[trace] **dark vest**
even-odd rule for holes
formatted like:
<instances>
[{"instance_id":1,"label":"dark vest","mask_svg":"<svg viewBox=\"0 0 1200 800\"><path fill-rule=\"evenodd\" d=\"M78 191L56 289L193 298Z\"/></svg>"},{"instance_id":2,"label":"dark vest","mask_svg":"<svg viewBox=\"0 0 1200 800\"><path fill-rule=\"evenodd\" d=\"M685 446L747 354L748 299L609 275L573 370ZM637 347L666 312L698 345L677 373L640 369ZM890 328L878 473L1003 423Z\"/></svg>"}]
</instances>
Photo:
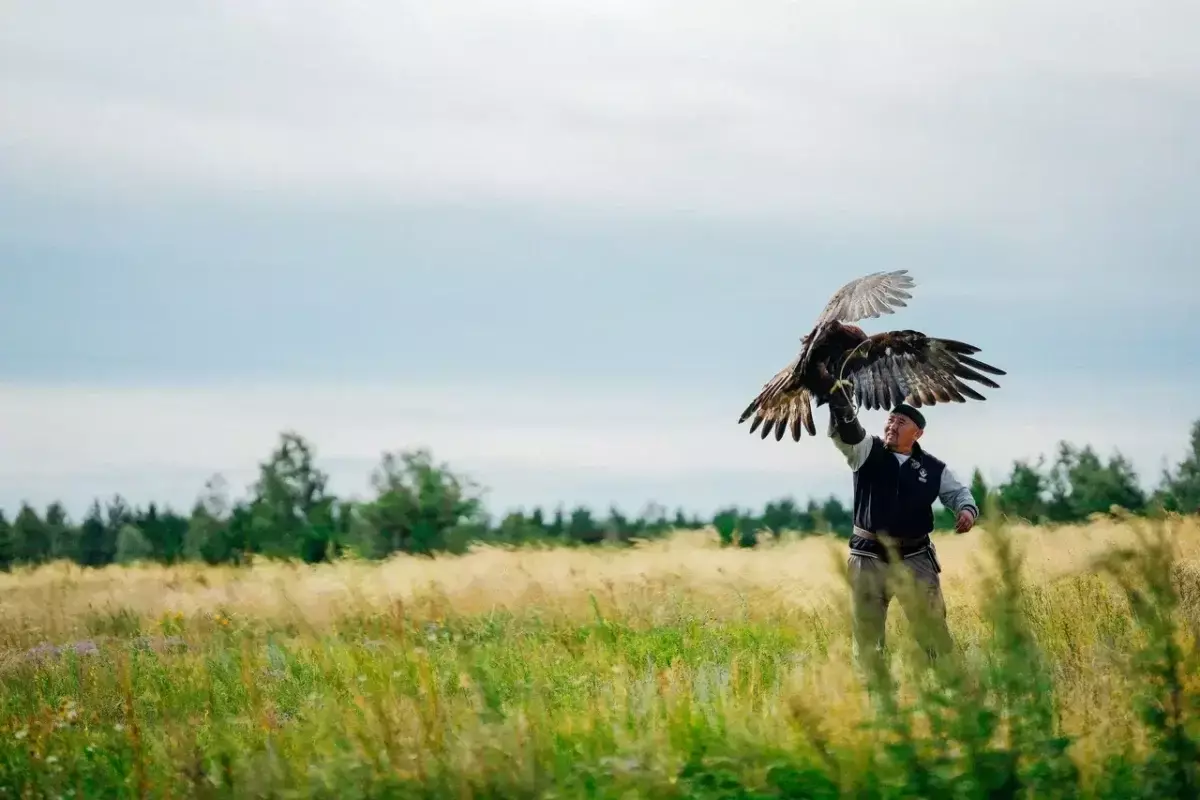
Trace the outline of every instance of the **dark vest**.
<instances>
[{"instance_id":1,"label":"dark vest","mask_svg":"<svg viewBox=\"0 0 1200 800\"><path fill-rule=\"evenodd\" d=\"M902 555L921 549L928 544L928 536L934 528L933 504L939 495L944 463L930 455L914 444L908 460L901 464L894 453L888 450L880 438L873 435L871 451L864 464L854 474L854 525L874 533L884 532L898 541L897 545ZM850 544L852 548L884 555L885 551L881 543L853 536Z\"/></svg>"}]
</instances>

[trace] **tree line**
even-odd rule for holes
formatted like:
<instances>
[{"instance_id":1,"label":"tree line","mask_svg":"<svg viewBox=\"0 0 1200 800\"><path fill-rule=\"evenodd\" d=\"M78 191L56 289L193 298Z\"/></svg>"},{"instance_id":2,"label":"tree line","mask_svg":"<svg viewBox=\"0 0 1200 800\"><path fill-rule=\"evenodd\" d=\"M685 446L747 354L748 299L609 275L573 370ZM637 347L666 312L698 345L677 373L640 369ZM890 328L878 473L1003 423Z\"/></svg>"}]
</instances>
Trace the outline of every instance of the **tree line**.
<instances>
[{"instance_id":1,"label":"tree line","mask_svg":"<svg viewBox=\"0 0 1200 800\"><path fill-rule=\"evenodd\" d=\"M761 536L829 534L849 537L852 512L835 496L802 504L787 496L768 503L758 512L730 505L707 519L652 503L634 518L611 508L601 515L586 507L521 510L493 519L485 509L478 484L435 461L427 450L385 453L371 476L372 496L365 500L341 498L329 491L327 475L316 466L311 442L289 430L259 468L259 476L242 498L233 500L222 476L212 478L187 514L155 503L133 508L119 494L104 502L95 499L81 521L70 520L62 503L54 502L41 512L25 502L12 517L0 510L0 570L64 559L89 568L145 560L173 563L193 559L214 564L240 564L255 556L297 559L313 563L352 555L376 560L397 553L461 552L474 542L519 544L541 542L580 546L658 537L673 529L700 529L711 525L727 545L754 546ZM1191 426L1189 447L1182 461L1162 474L1154 490L1144 491L1130 462L1119 451L1104 459L1093 447L1060 442L1052 456L1014 463L1005 481L989 487L978 469L974 470L971 488L978 503L1008 516L1038 523L1069 523L1112 512L1115 506L1135 515L1163 511L1200 513L1200 422ZM936 526L946 531L954 526L951 513L937 505Z\"/></svg>"}]
</instances>

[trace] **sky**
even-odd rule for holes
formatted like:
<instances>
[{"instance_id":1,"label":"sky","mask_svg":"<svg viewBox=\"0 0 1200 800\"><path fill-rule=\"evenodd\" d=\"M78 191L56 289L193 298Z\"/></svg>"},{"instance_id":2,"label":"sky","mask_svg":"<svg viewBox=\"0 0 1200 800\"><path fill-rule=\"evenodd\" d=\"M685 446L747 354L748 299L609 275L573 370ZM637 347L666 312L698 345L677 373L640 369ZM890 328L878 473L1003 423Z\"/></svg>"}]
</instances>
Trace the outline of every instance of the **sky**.
<instances>
[{"instance_id":1,"label":"sky","mask_svg":"<svg viewBox=\"0 0 1200 800\"><path fill-rule=\"evenodd\" d=\"M1129 456L1149 486L1182 457L1200 386L1196 215L1200 210L1200 51L1193 44L1200 6L1183 2L932 2L532 0L111 2L101 6L45 0L7 6L0 32L0 416L0 509L60 500L77 516L97 496L190 507L211 475L221 473L239 497L285 429L305 435L338 493L363 496L383 452L423 448L484 487L489 510L580 504L636 512L651 501L705 515L730 503L753 509L778 496L850 498L851 476L827 439L763 441L735 422L750 398L790 358L830 295L847 280L875 270L908 269L917 283L908 307L865 328L910 328L971 342L1008 374L984 402L931 409L923 444L965 477L977 466L992 482L1065 440ZM882 412L862 412L867 428L882 428Z\"/></svg>"}]
</instances>

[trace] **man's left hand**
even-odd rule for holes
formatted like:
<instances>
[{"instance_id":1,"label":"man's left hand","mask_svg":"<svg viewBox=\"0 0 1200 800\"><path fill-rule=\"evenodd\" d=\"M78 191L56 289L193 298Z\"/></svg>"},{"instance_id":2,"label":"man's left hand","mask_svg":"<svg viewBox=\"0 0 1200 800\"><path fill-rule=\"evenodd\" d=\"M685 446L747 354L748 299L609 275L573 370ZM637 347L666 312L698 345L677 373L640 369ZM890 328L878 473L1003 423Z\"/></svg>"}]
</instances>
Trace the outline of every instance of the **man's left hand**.
<instances>
[{"instance_id":1,"label":"man's left hand","mask_svg":"<svg viewBox=\"0 0 1200 800\"><path fill-rule=\"evenodd\" d=\"M972 528L975 520L974 514L969 510L965 510L958 512L955 529L957 533L966 533Z\"/></svg>"}]
</instances>

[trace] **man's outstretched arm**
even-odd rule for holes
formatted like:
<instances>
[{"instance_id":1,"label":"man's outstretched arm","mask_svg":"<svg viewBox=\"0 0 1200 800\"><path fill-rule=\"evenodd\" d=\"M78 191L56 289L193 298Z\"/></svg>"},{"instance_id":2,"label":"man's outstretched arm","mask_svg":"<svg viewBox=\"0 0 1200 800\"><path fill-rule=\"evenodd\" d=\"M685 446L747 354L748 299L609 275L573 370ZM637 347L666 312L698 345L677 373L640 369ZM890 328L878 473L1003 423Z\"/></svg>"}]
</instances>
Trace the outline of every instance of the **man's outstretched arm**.
<instances>
[{"instance_id":1,"label":"man's outstretched arm","mask_svg":"<svg viewBox=\"0 0 1200 800\"><path fill-rule=\"evenodd\" d=\"M979 510L969 487L960 482L948 466L943 469L939 493L939 498L945 507L955 512L957 518L955 530L961 533L970 529L979 515Z\"/></svg>"},{"instance_id":2,"label":"man's outstretched arm","mask_svg":"<svg viewBox=\"0 0 1200 800\"><path fill-rule=\"evenodd\" d=\"M856 472L865 462L870 453L873 442L857 418L855 412L848 399L839 391L834 391L829 399L830 419L828 435L833 441L836 448L842 453L851 469Z\"/></svg>"}]
</instances>

